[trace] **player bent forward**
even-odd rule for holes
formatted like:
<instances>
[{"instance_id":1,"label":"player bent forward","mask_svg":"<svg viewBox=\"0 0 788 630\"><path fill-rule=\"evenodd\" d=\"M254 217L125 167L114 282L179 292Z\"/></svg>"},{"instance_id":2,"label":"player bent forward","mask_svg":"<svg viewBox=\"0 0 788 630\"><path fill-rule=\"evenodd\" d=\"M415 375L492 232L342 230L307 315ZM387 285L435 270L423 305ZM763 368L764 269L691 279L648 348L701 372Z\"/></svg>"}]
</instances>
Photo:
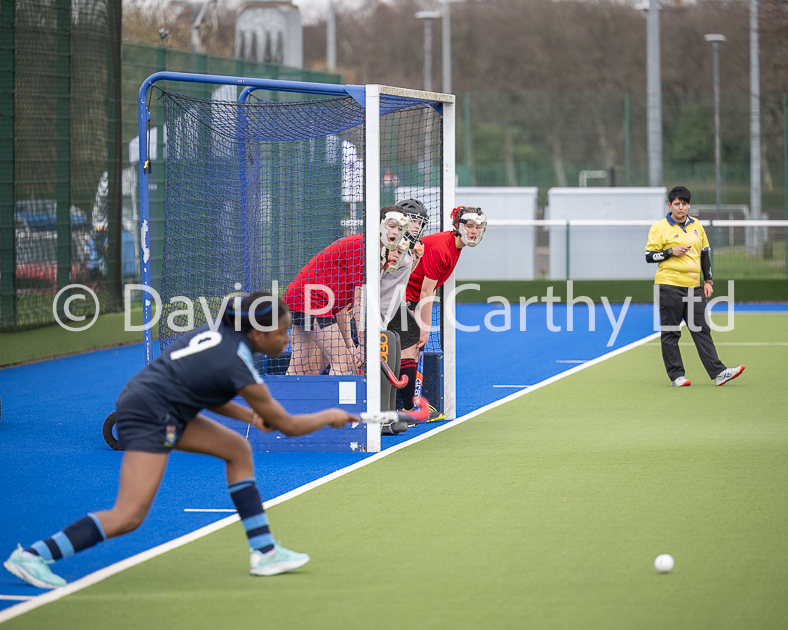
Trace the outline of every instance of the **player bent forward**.
<instances>
[{"instance_id":1,"label":"player bent forward","mask_svg":"<svg viewBox=\"0 0 788 630\"><path fill-rule=\"evenodd\" d=\"M364 326L356 326L358 346L351 335L351 318L358 322L363 321L362 307L364 275L364 242L362 233L344 237L332 243L317 254L306 264L287 287L284 297L285 302L293 312L293 349L287 375L320 374L330 365L330 374L342 375L357 374L364 361ZM382 249L389 251L395 249L401 240L408 220L398 208L391 206L381 210L380 236Z\"/></svg>"},{"instance_id":2,"label":"player bent forward","mask_svg":"<svg viewBox=\"0 0 788 630\"><path fill-rule=\"evenodd\" d=\"M309 561L309 555L285 549L275 541L255 482L251 447L239 434L198 413L204 408L268 431L276 429L289 436L308 434L325 426L341 427L355 418L340 408L312 414L290 415L274 400L254 367L252 358L254 351L277 357L288 346L291 315L285 303L278 301L278 321L273 321L273 301L263 299L269 293L252 293L241 300L240 330L235 329L235 312L229 307L215 332L205 325L186 334L128 382L118 399L116 412L118 437L124 453L116 502L111 510L90 513L50 537L14 551L4 565L11 572L36 587L50 589L66 585L65 580L51 572L49 564L108 539L126 534L140 527L158 490L171 450L211 455L225 461L229 493L245 528L251 553L250 574L270 576L299 568ZM238 393L251 405L250 409L231 401ZM254 329L249 314L253 314L259 327L268 327L269 331Z\"/></svg>"},{"instance_id":3,"label":"player bent forward","mask_svg":"<svg viewBox=\"0 0 788 630\"><path fill-rule=\"evenodd\" d=\"M659 288L659 306L661 325L661 345L664 364L672 385L678 387L690 386L691 382L686 378L679 348L681 333L679 328L682 319L687 323L700 358L709 376L719 386L738 377L746 368L742 365L729 369L719 360L707 320L706 301L714 293L710 257L710 245L705 232L699 221L689 215L691 192L682 185L672 188L668 195L668 213L666 217L651 227L646 248L646 262L659 264L654 281ZM698 291L701 270L705 279L702 290Z\"/></svg>"},{"instance_id":4,"label":"player bent forward","mask_svg":"<svg viewBox=\"0 0 788 630\"><path fill-rule=\"evenodd\" d=\"M360 317L364 277L363 254L363 235L357 234L338 239L314 256L299 272L286 289L284 300L293 313L293 345L290 363L287 371L287 375L320 374L329 366L331 375L347 375L357 373L360 362L363 358L352 339L350 322L353 316Z\"/></svg>"}]
</instances>

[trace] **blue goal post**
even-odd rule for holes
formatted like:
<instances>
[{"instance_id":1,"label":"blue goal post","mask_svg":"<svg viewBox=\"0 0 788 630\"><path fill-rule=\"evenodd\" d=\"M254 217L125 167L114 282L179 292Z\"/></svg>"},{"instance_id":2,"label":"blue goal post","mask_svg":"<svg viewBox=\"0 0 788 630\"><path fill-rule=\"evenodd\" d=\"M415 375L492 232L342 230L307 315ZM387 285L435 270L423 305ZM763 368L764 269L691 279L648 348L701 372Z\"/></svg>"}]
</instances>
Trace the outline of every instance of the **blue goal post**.
<instances>
[{"instance_id":1,"label":"blue goal post","mask_svg":"<svg viewBox=\"0 0 788 630\"><path fill-rule=\"evenodd\" d=\"M159 321L159 346L164 349L188 329L218 316L227 294L267 290L287 300L287 288L324 266L327 275L346 263L329 257L335 249L345 257L352 242L362 267L354 271L354 283L363 274L361 309L352 317L330 312L321 325L340 327L349 352L364 339L376 341L364 344L360 374L337 369L344 357L322 366L337 348L296 356L296 341L281 360L255 356L257 366L275 396L293 413L338 405L354 412L380 410L380 275L379 208L410 198L421 199L431 215L428 234L450 229L455 185L455 96L380 85L339 85L159 71L146 79L140 87L138 105L139 143L139 182L142 284L152 289L149 196L149 95L154 87L163 103L166 173ZM433 401L450 419L456 416L454 303L450 299L433 307L433 331L427 350L434 358ZM145 365L153 359L152 302L143 294ZM172 92L181 83L215 85L211 99ZM379 425L370 425L360 449L374 452L380 449ZM174 298L184 296L194 303L193 315L187 315ZM453 295L454 276L443 287L443 296Z\"/></svg>"}]
</instances>

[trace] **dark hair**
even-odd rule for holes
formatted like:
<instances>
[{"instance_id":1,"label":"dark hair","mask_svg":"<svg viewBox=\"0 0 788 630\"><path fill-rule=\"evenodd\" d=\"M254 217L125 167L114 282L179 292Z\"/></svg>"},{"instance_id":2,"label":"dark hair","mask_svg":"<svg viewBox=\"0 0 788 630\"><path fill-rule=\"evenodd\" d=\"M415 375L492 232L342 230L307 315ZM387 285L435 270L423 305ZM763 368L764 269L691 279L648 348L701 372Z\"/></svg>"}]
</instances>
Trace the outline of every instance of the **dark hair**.
<instances>
[{"instance_id":1,"label":"dark hair","mask_svg":"<svg viewBox=\"0 0 788 630\"><path fill-rule=\"evenodd\" d=\"M669 191L668 196L668 202L672 203L676 198L689 204L691 200L691 193L686 187L682 186L676 186Z\"/></svg>"},{"instance_id":2,"label":"dark hair","mask_svg":"<svg viewBox=\"0 0 788 630\"><path fill-rule=\"evenodd\" d=\"M254 312L254 318L258 327L271 328L273 321L272 294L268 291L245 294L240 302L240 328L243 333L254 329L249 314L253 304L262 298L270 298L256 304ZM223 318L223 323L235 329L236 314L235 309L235 297L228 302ZM284 317L291 311L281 298L276 299L278 306L277 323Z\"/></svg>"}]
</instances>

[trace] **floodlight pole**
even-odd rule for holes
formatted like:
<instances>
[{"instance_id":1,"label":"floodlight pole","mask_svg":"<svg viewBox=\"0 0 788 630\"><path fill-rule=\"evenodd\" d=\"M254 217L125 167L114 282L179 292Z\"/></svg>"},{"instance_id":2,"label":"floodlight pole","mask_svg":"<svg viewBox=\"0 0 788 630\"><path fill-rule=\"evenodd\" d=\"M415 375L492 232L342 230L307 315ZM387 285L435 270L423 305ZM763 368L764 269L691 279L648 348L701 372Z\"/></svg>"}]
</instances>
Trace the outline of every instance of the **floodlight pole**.
<instances>
[{"instance_id":1,"label":"floodlight pole","mask_svg":"<svg viewBox=\"0 0 788 630\"><path fill-rule=\"evenodd\" d=\"M662 136L661 83L660 37L659 10L658 0L649 0L647 15L647 124L649 187L658 187L662 185L662 151L663 147Z\"/></svg>"},{"instance_id":2,"label":"floodlight pole","mask_svg":"<svg viewBox=\"0 0 788 630\"><path fill-rule=\"evenodd\" d=\"M432 92L432 31L431 20L441 18L442 13L438 11L420 11L415 13L416 18L424 21L424 91Z\"/></svg>"},{"instance_id":3,"label":"floodlight pole","mask_svg":"<svg viewBox=\"0 0 788 630\"><path fill-rule=\"evenodd\" d=\"M450 0L443 0L442 9L442 89L445 94L452 94L451 75L452 70L451 57L451 35L450 12Z\"/></svg>"},{"instance_id":4,"label":"floodlight pole","mask_svg":"<svg viewBox=\"0 0 788 630\"><path fill-rule=\"evenodd\" d=\"M336 69L336 20L333 0L328 0L327 31L326 29L327 45L326 64L328 72L334 72Z\"/></svg>"},{"instance_id":5,"label":"floodlight pole","mask_svg":"<svg viewBox=\"0 0 788 630\"><path fill-rule=\"evenodd\" d=\"M719 220L721 211L721 149L720 126L720 115L719 111L720 107L719 68L719 53L718 49L719 43L727 41L725 36L720 34L706 34L703 40L712 43L713 70L714 116L715 152L715 167L716 219Z\"/></svg>"}]
</instances>

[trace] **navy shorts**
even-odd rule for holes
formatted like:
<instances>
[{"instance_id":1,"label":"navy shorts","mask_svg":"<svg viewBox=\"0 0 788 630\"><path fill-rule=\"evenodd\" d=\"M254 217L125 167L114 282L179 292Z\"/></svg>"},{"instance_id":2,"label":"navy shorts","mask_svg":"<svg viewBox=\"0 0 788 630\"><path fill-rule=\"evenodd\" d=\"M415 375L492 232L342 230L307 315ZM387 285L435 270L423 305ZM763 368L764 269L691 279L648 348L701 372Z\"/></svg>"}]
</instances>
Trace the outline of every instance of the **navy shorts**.
<instances>
[{"instance_id":1,"label":"navy shorts","mask_svg":"<svg viewBox=\"0 0 788 630\"><path fill-rule=\"evenodd\" d=\"M116 427L120 449L124 451L139 451L151 453L170 453L181 438L185 429L187 422L172 412L154 412L145 403L142 397L130 390L124 390L118 400L116 408Z\"/></svg>"}]
</instances>

